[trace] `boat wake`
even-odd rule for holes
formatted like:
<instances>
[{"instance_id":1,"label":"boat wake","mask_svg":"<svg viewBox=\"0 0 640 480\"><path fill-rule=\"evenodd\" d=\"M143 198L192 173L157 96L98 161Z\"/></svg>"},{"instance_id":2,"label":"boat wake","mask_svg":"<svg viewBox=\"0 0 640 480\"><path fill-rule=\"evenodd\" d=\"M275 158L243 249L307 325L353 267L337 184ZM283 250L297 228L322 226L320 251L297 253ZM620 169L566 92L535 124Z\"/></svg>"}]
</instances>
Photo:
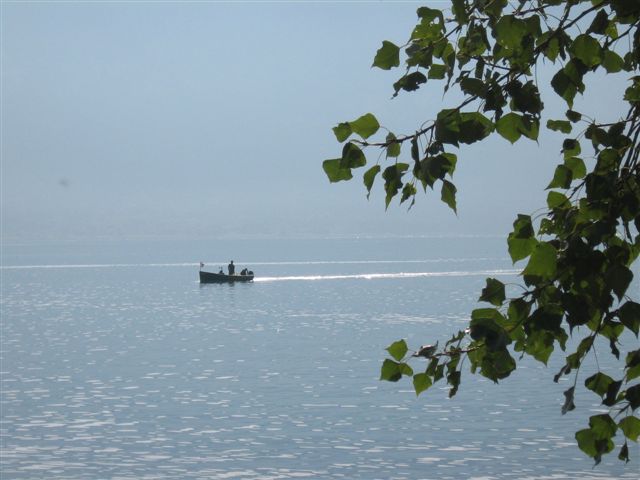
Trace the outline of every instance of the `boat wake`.
<instances>
[{"instance_id":1,"label":"boat wake","mask_svg":"<svg viewBox=\"0 0 640 480\"><path fill-rule=\"evenodd\" d=\"M509 270L503 269L501 270L460 271L428 272L411 272L389 273L373 273L345 275L312 275L288 276L256 277L253 282L303 281L341 280L356 279L363 279L367 280L386 279L416 278L425 277L463 277L493 275L509 276L519 274L520 270Z\"/></svg>"}]
</instances>

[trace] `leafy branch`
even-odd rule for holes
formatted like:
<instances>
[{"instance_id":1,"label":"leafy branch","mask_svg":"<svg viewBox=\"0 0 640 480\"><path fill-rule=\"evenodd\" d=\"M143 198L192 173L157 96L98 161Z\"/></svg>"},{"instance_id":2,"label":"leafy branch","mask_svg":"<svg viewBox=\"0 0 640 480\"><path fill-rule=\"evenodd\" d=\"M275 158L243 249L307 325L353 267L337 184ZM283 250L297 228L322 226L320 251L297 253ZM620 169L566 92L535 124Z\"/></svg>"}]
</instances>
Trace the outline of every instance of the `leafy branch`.
<instances>
[{"instance_id":1,"label":"leafy branch","mask_svg":"<svg viewBox=\"0 0 640 480\"><path fill-rule=\"evenodd\" d=\"M386 71L400 66L401 51L404 55L404 74L393 84L394 98L401 92L414 92L433 82L443 81L445 94L454 85L465 97L454 107L444 108L412 133L396 135L369 113L333 128L337 141L344 143L341 157L323 161L323 168L331 183L353 179L353 170L368 165L364 150L379 149L378 161L362 175L368 197L378 176L382 177L386 208L396 196L413 206L420 184L425 192L440 184L442 201L456 212L456 186L451 182L459 158L450 150L481 141L496 133L513 144L524 137L537 142L545 105L531 68L548 61L556 68L550 87L567 104L566 119L547 119L546 128L564 135L560 159L549 184L545 207L538 218L519 214L506 241L513 264L527 261L522 271L521 295L507 300L504 283L489 277L479 299L492 307L472 310L468 329L459 331L439 351L437 344L424 346L411 356L404 340L395 341L387 350L391 356L382 364L381 379L395 381L411 376L417 395L439 381L447 382L452 397L460 387L462 362L469 360L471 370L497 382L516 370L515 352L546 364L556 347L566 351L569 336L582 338L553 380L574 373L573 384L564 394L563 414L575 409L574 396L580 372L598 340L608 342L611 355L622 364L618 381L598 370L585 380L584 387L600 396L609 413L590 416L589 427L575 433L579 448L597 462L615 448L613 437L622 430L624 442L620 447L619 459L629 461L628 441L636 442L640 433L640 349L629 350L623 360L619 347L623 339L638 338L640 327L640 305L626 295L634 275L630 268L640 253L640 3L632 0L519 0L514 8L505 0L451 0L451 19L440 10L422 7L417 10L418 22L403 47L384 40L372 64ZM589 99L584 77L598 70L610 76L622 72L629 74L627 86L618 95L629 107L622 119L599 121L572 109L578 93ZM429 360L425 370L416 373L408 364L416 356ZM593 149L593 156L581 152L588 143ZM387 133L382 139L375 136L381 128ZM380 161L383 155L390 161L386 168Z\"/></svg>"}]
</instances>

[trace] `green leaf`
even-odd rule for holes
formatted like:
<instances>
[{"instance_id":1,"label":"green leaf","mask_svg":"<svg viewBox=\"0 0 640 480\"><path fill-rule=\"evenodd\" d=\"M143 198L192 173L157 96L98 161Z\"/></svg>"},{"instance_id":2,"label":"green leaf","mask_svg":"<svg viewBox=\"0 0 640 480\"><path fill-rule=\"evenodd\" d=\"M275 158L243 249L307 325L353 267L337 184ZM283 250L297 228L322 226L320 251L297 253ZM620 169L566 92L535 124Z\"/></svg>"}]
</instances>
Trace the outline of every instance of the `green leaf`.
<instances>
[{"instance_id":1,"label":"green leaf","mask_svg":"<svg viewBox=\"0 0 640 480\"><path fill-rule=\"evenodd\" d=\"M600 463L602 455L611 452L615 446L611 439L602 439L598 438L592 429L588 428L576 432L575 437L581 450L589 456L595 459L596 465Z\"/></svg>"},{"instance_id":2,"label":"green leaf","mask_svg":"<svg viewBox=\"0 0 640 480\"><path fill-rule=\"evenodd\" d=\"M416 395L418 395L429 388L432 384L431 378L425 373L420 373L413 376L413 383Z\"/></svg>"},{"instance_id":3,"label":"green leaf","mask_svg":"<svg viewBox=\"0 0 640 480\"><path fill-rule=\"evenodd\" d=\"M584 162L581 158L577 157L570 157L565 159L564 166L569 169L571 173L572 179L581 179L585 177L587 172L586 167Z\"/></svg>"},{"instance_id":4,"label":"green leaf","mask_svg":"<svg viewBox=\"0 0 640 480\"><path fill-rule=\"evenodd\" d=\"M496 124L496 129L500 135L512 143L514 143L523 135L532 140L537 140L539 132L539 123L538 119L530 115L521 115L511 112L501 117Z\"/></svg>"},{"instance_id":5,"label":"green leaf","mask_svg":"<svg viewBox=\"0 0 640 480\"><path fill-rule=\"evenodd\" d=\"M375 178L381 169L380 165L375 165L366 172L365 173L363 178L365 186L367 189L367 199L369 197Z\"/></svg>"},{"instance_id":6,"label":"green leaf","mask_svg":"<svg viewBox=\"0 0 640 480\"><path fill-rule=\"evenodd\" d=\"M514 228L513 232L508 235L508 250L513 262L514 263L529 256L538 242L534 237L534 232L530 216L519 214L517 220L513 223Z\"/></svg>"},{"instance_id":7,"label":"green leaf","mask_svg":"<svg viewBox=\"0 0 640 480\"><path fill-rule=\"evenodd\" d=\"M350 127L353 132L359 135L364 139L366 139L377 132L380 126L376 118L373 114L368 113L349 123Z\"/></svg>"},{"instance_id":8,"label":"green leaf","mask_svg":"<svg viewBox=\"0 0 640 480\"><path fill-rule=\"evenodd\" d=\"M435 126L435 132L436 138L439 142L451 144L457 146L459 141L461 117L458 111L454 109L443 109L437 115Z\"/></svg>"},{"instance_id":9,"label":"green leaf","mask_svg":"<svg viewBox=\"0 0 640 480\"><path fill-rule=\"evenodd\" d=\"M618 427L609 414L601 414L590 417L589 424L592 431L598 439L609 439L613 437L617 431Z\"/></svg>"},{"instance_id":10,"label":"green leaf","mask_svg":"<svg viewBox=\"0 0 640 480\"><path fill-rule=\"evenodd\" d=\"M565 159L575 156L579 155L581 152L581 147L579 142L575 139L565 139L563 142L562 152Z\"/></svg>"},{"instance_id":11,"label":"green leaf","mask_svg":"<svg viewBox=\"0 0 640 480\"><path fill-rule=\"evenodd\" d=\"M436 64L432 64L429 70L428 77L430 79L444 79L448 70L447 66L446 65Z\"/></svg>"},{"instance_id":12,"label":"green leaf","mask_svg":"<svg viewBox=\"0 0 640 480\"><path fill-rule=\"evenodd\" d=\"M520 116L517 114L512 112L507 114L500 118L496 124L496 129L499 134L504 138L514 144L522 135L519 128L520 122Z\"/></svg>"},{"instance_id":13,"label":"green leaf","mask_svg":"<svg viewBox=\"0 0 640 480\"><path fill-rule=\"evenodd\" d=\"M519 48L524 37L528 34L529 29L526 22L512 15L505 15L500 17L500 19L497 23L494 30L496 35L496 42L500 45L512 49Z\"/></svg>"},{"instance_id":14,"label":"green leaf","mask_svg":"<svg viewBox=\"0 0 640 480\"><path fill-rule=\"evenodd\" d=\"M402 77L397 81L393 84L395 92L394 97L401 89L407 91L414 91L418 89L420 85L426 83L427 78L422 72L416 71Z\"/></svg>"},{"instance_id":15,"label":"green leaf","mask_svg":"<svg viewBox=\"0 0 640 480\"><path fill-rule=\"evenodd\" d=\"M582 114L578 112L571 110L567 110L565 116L573 123L579 122L582 118Z\"/></svg>"},{"instance_id":16,"label":"green leaf","mask_svg":"<svg viewBox=\"0 0 640 480\"><path fill-rule=\"evenodd\" d=\"M480 296L479 301L484 301L492 304L496 306L501 306L506 299L505 290L505 285L497 279L491 278L487 278L485 287L482 291Z\"/></svg>"},{"instance_id":17,"label":"green leaf","mask_svg":"<svg viewBox=\"0 0 640 480\"><path fill-rule=\"evenodd\" d=\"M576 37L570 47L570 52L586 66L591 68L600 64L602 60L602 48L596 39L587 34L581 34Z\"/></svg>"},{"instance_id":18,"label":"green leaf","mask_svg":"<svg viewBox=\"0 0 640 480\"><path fill-rule=\"evenodd\" d=\"M386 137L386 142L388 145L386 151L386 156L392 158L396 158L400 155L401 151L401 147L400 143L396 141L396 137L393 133L389 132Z\"/></svg>"},{"instance_id":19,"label":"green leaf","mask_svg":"<svg viewBox=\"0 0 640 480\"><path fill-rule=\"evenodd\" d=\"M566 208L570 206L569 200L566 196L559 192L551 191L547 197L547 204L550 209L559 208Z\"/></svg>"},{"instance_id":20,"label":"green leaf","mask_svg":"<svg viewBox=\"0 0 640 480\"><path fill-rule=\"evenodd\" d=\"M607 73L615 73L619 72L623 69L624 65L624 61L616 52L609 50L605 50L604 57L602 62L602 66L606 69Z\"/></svg>"},{"instance_id":21,"label":"green leaf","mask_svg":"<svg viewBox=\"0 0 640 480\"><path fill-rule=\"evenodd\" d=\"M457 214L456 205L456 192L457 190L454 184L446 180L442 180L441 199L446 204Z\"/></svg>"},{"instance_id":22,"label":"green leaf","mask_svg":"<svg viewBox=\"0 0 640 480\"><path fill-rule=\"evenodd\" d=\"M632 410L634 410L640 407L640 384L637 384L628 388L625 393L625 397L629 404Z\"/></svg>"},{"instance_id":23,"label":"green leaf","mask_svg":"<svg viewBox=\"0 0 640 480\"><path fill-rule=\"evenodd\" d=\"M632 301L628 301L618 309L618 317L622 323L626 327L632 331L637 337L640 330L640 304Z\"/></svg>"},{"instance_id":24,"label":"green leaf","mask_svg":"<svg viewBox=\"0 0 640 480\"><path fill-rule=\"evenodd\" d=\"M352 168L358 168L366 165L366 158L364 154L360 148L356 144L349 142L344 145L342 153L341 163L340 164L341 168L351 169Z\"/></svg>"},{"instance_id":25,"label":"green leaf","mask_svg":"<svg viewBox=\"0 0 640 480\"><path fill-rule=\"evenodd\" d=\"M331 183L346 180L350 180L352 177L351 169L342 167L342 159L331 159L323 161L323 169L325 172Z\"/></svg>"},{"instance_id":26,"label":"green leaf","mask_svg":"<svg viewBox=\"0 0 640 480\"><path fill-rule=\"evenodd\" d=\"M564 414L575 409L574 398L575 387L571 387L563 393L565 397L565 401L561 409L561 413Z\"/></svg>"},{"instance_id":27,"label":"green leaf","mask_svg":"<svg viewBox=\"0 0 640 480\"><path fill-rule=\"evenodd\" d=\"M627 463L629 462L629 456L628 445L626 441L625 441L624 445L621 447L620 452L618 456L618 459Z\"/></svg>"},{"instance_id":28,"label":"green leaf","mask_svg":"<svg viewBox=\"0 0 640 480\"><path fill-rule=\"evenodd\" d=\"M385 202L387 208L393 198L402 187L403 184L402 179L403 174L409 167L409 165L405 163L398 163L388 167L383 171L382 176L385 181L385 185L386 197Z\"/></svg>"},{"instance_id":29,"label":"green leaf","mask_svg":"<svg viewBox=\"0 0 640 480\"><path fill-rule=\"evenodd\" d=\"M377 67L384 70L390 70L391 68L399 66L399 47L391 42L385 40L382 43L382 47L378 50L376 54L373 62L372 67Z\"/></svg>"},{"instance_id":30,"label":"green leaf","mask_svg":"<svg viewBox=\"0 0 640 480\"><path fill-rule=\"evenodd\" d=\"M572 179L572 173L570 169L563 165L558 165L554 173L554 177L550 183L547 187L547 189L556 188L567 189L570 187Z\"/></svg>"},{"instance_id":31,"label":"green leaf","mask_svg":"<svg viewBox=\"0 0 640 480\"><path fill-rule=\"evenodd\" d=\"M630 269L623 265L618 264L613 266L607 271L606 278L607 286L613 290L620 301L628 289L628 288L633 278L633 274Z\"/></svg>"},{"instance_id":32,"label":"green leaf","mask_svg":"<svg viewBox=\"0 0 640 480\"><path fill-rule=\"evenodd\" d=\"M634 416L628 416L621 420L618 425L623 432L626 437L636 443L640 434L640 419Z\"/></svg>"},{"instance_id":33,"label":"green leaf","mask_svg":"<svg viewBox=\"0 0 640 480\"><path fill-rule=\"evenodd\" d=\"M516 366L515 361L506 348L491 350L487 350L481 361L481 368L480 373L484 376L496 382L507 377L515 370Z\"/></svg>"},{"instance_id":34,"label":"green leaf","mask_svg":"<svg viewBox=\"0 0 640 480\"><path fill-rule=\"evenodd\" d=\"M401 204L403 203L410 198L412 198L413 199L411 204L410 207L414 204L415 200L415 196L417 193L417 191L413 183L406 183L403 188L402 190L402 194L400 202Z\"/></svg>"},{"instance_id":35,"label":"green leaf","mask_svg":"<svg viewBox=\"0 0 640 480\"><path fill-rule=\"evenodd\" d=\"M347 122L342 122L332 129L334 133L338 142L342 143L344 141L350 136L352 132L350 124Z\"/></svg>"},{"instance_id":36,"label":"green leaf","mask_svg":"<svg viewBox=\"0 0 640 480\"><path fill-rule=\"evenodd\" d=\"M478 112L466 112L460 114L459 133L458 138L461 143L467 144L471 144L486 138L494 129L494 124L485 116Z\"/></svg>"},{"instance_id":37,"label":"green leaf","mask_svg":"<svg viewBox=\"0 0 640 480\"><path fill-rule=\"evenodd\" d=\"M402 364L389 359L385 359L381 368L381 373L380 380L385 380L387 381L396 382L401 379L403 373L403 369Z\"/></svg>"},{"instance_id":38,"label":"green leaf","mask_svg":"<svg viewBox=\"0 0 640 480\"><path fill-rule=\"evenodd\" d=\"M544 279L549 279L555 276L557 269L557 251L550 243L540 242L534 248L529 261L523 272L524 275L528 275L540 277Z\"/></svg>"},{"instance_id":39,"label":"green leaf","mask_svg":"<svg viewBox=\"0 0 640 480\"><path fill-rule=\"evenodd\" d=\"M393 343L386 349L393 358L398 361L401 361L407 353L408 349L407 345L404 339L399 340Z\"/></svg>"},{"instance_id":40,"label":"green leaf","mask_svg":"<svg viewBox=\"0 0 640 480\"><path fill-rule=\"evenodd\" d=\"M571 123L569 121L559 120L547 120L547 128L554 131L559 131L563 133L567 134L571 133L572 129Z\"/></svg>"},{"instance_id":41,"label":"green leaf","mask_svg":"<svg viewBox=\"0 0 640 480\"><path fill-rule=\"evenodd\" d=\"M489 308L481 308L472 311L471 320L469 325L471 338L477 341L484 341L487 348L491 350L501 350L511 343L511 339L503 327L506 322L505 318L497 309Z\"/></svg>"},{"instance_id":42,"label":"green leaf","mask_svg":"<svg viewBox=\"0 0 640 480\"><path fill-rule=\"evenodd\" d=\"M586 388L594 392L600 396L600 397L604 397L607 392L609 387L614 381L611 377L601 372L598 372L585 380L585 384Z\"/></svg>"}]
</instances>

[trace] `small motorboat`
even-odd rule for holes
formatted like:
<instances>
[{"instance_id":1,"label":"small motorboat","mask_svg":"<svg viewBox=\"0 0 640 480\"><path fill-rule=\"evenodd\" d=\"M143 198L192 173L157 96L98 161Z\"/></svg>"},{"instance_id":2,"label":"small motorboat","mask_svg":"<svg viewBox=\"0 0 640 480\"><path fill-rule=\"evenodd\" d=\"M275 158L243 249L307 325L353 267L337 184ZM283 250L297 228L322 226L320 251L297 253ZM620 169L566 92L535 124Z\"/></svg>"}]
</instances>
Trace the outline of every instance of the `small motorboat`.
<instances>
[{"instance_id":1,"label":"small motorboat","mask_svg":"<svg viewBox=\"0 0 640 480\"><path fill-rule=\"evenodd\" d=\"M227 283L244 282L248 282L253 281L255 275L251 272L245 275L239 274L229 275L222 273L216 273L208 272L200 270L199 275L200 283Z\"/></svg>"}]
</instances>

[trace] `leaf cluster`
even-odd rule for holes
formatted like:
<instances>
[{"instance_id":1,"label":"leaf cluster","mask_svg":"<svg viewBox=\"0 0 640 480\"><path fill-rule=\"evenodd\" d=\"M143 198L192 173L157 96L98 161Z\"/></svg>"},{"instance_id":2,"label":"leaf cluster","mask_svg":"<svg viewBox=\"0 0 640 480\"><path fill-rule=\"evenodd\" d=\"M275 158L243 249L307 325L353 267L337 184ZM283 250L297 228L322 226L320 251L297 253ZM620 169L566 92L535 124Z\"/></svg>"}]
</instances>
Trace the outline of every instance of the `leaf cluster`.
<instances>
[{"instance_id":1,"label":"leaf cluster","mask_svg":"<svg viewBox=\"0 0 640 480\"><path fill-rule=\"evenodd\" d=\"M573 381L564 394L563 414L575 410L575 391L580 378L585 388L599 396L609 413L590 416L587 427L575 433L579 448L597 462L615 448L614 435L623 433L618 458L629 461L628 441L637 442L640 431L640 347L621 354L621 337L637 339L640 332L640 305L627 294L633 278L631 267L640 253L640 2L633 0L543 0L495 1L452 0L450 13L426 7L417 9L418 22L403 46L385 40L373 59L373 66L385 70L403 67L403 73L393 85L393 95L419 90L429 83L440 82L445 92L454 87L464 95L461 103L444 108L413 133L397 135L383 128L372 113L334 127L335 139L344 144L341 157L325 161L323 167L331 182L352 179L354 169L367 166L366 150L382 152L363 175L368 196L378 175L382 178L386 208L398 194L401 202L414 203L418 191L439 188L441 200L456 212L456 188L452 178L458 162L455 150L497 134L512 144L524 138L537 142L541 125L563 135L560 159L547 186L546 206L540 216L518 215L506 242L513 262L523 262L521 295L509 298L503 282L490 277L478 300L492 305L472 311L468 328L452 336L442 349L428 356L426 366L416 372L409 364L412 357L403 339L391 344L380 377L391 382L409 376L418 395L439 381L447 382L452 397L460 386L463 360L468 359L470 370L496 382L509 376L517 367L516 357L527 355L545 364L556 349L565 352L565 363L554 378L556 382L568 375ZM598 95L586 90L585 77L598 71L608 75L623 72L629 81L620 95L628 110L604 124L573 109L576 95ZM535 76L535 66L543 62L553 65L552 90L568 107L564 118L543 120L544 104ZM616 379L598 370L579 376L588 356L593 354L602 339L622 367ZM576 349L567 353L567 339L574 334L581 339ZM387 131L381 140L374 139L381 130Z\"/></svg>"}]
</instances>

